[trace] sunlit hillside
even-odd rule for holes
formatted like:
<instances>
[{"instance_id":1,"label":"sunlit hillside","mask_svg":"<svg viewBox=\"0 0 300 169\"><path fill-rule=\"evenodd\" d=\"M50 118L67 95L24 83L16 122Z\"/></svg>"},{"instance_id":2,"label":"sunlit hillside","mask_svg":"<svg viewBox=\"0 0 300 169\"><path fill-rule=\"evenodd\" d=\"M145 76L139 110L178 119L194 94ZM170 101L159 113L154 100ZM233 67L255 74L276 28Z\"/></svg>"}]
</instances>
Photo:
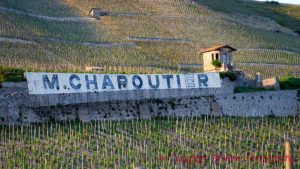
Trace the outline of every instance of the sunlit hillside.
<instances>
[{"instance_id":1,"label":"sunlit hillside","mask_svg":"<svg viewBox=\"0 0 300 169\"><path fill-rule=\"evenodd\" d=\"M192 72L197 72L201 71L202 58L198 51L203 48L218 44L228 44L239 49L234 55L234 62L238 68L245 71L250 76L259 71L265 76L300 76L300 38L298 34L300 29L300 7L238 0L199 0L195 1L189 0L91 0L87 1L73 0L41 0L37 1L25 0L1 0L0 5L0 62L1 66L18 67L28 70L51 71L84 71L85 66L103 66L104 72L117 73L131 73L136 72L143 73L187 71ZM109 14L96 19L91 18L88 11L92 8L98 8ZM142 40L135 40L130 37L136 37ZM147 40L153 38L157 41ZM165 39L171 40L166 43Z\"/></svg>"}]
</instances>

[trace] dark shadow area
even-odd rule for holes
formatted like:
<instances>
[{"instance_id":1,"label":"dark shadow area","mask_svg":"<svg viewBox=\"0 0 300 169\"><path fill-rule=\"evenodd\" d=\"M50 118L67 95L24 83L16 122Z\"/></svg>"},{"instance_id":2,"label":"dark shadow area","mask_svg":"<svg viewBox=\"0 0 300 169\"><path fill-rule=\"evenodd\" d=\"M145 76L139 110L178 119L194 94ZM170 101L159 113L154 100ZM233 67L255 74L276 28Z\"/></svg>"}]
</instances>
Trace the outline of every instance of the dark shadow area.
<instances>
[{"instance_id":1,"label":"dark shadow area","mask_svg":"<svg viewBox=\"0 0 300 169\"><path fill-rule=\"evenodd\" d=\"M71 21L61 22L38 18L33 17L6 11L7 12L0 12L1 25L2 27L1 34L0 36L5 36L22 38L31 37L39 37L60 38L65 40L82 41L100 41L99 33L96 33L93 27L92 22L80 21ZM72 6L57 0L42 0L38 2L27 0L20 0L12 1L8 0L4 0L0 2L0 6L3 7L20 11L36 15L56 17L75 17L80 15L80 12L74 8Z\"/></svg>"},{"instance_id":2,"label":"dark shadow area","mask_svg":"<svg viewBox=\"0 0 300 169\"><path fill-rule=\"evenodd\" d=\"M216 11L228 13L239 13L247 15L256 15L260 16L267 17L275 21L279 24L283 26L291 29L295 32L299 34L300 34L300 19L297 18L287 14L283 13L284 9L285 8L296 7L287 5L274 3L260 2L249 1L233 0L228 0L224 1L220 0L196 0L197 3L207 6L207 7ZM299 9L300 11L300 7L299 5Z\"/></svg>"},{"instance_id":3,"label":"dark shadow area","mask_svg":"<svg viewBox=\"0 0 300 169\"><path fill-rule=\"evenodd\" d=\"M12 67L21 68L26 70L54 71L59 69L66 70L70 69L76 70L81 69L80 65L85 65L86 62L79 62L80 59L88 60L90 55L86 56L84 50L76 51L80 45L86 42L96 43L105 42L102 37L104 36L99 25L99 21L90 21L80 20L83 17L87 17L78 9L67 1L53 0L41 0L37 1L25 0L0 0L0 7L4 8L0 11L0 24L1 26L0 37L7 37L19 39L27 39L33 42L32 44L21 44L17 42L6 42L3 40L0 44L0 57L1 61L0 64L4 67ZM47 17L57 18L68 17L78 17L79 21L60 21L47 19ZM46 40L58 39L62 42L55 42L39 41L35 39L48 39ZM81 44L77 45L64 44L66 41L70 41ZM89 46L84 46L83 49L89 49ZM98 47L92 51L100 51ZM35 15L44 17L34 17ZM12 9L10 10L2 10L5 9ZM20 11L19 13L14 11ZM26 15L27 13L32 15Z\"/></svg>"},{"instance_id":4,"label":"dark shadow area","mask_svg":"<svg viewBox=\"0 0 300 169\"><path fill-rule=\"evenodd\" d=\"M0 2L0 6L13 9L22 11L41 15L54 16L74 16L76 15L75 8L70 7L72 6L67 5L65 1L61 0L41 0L37 1L25 0L1 0Z\"/></svg>"}]
</instances>

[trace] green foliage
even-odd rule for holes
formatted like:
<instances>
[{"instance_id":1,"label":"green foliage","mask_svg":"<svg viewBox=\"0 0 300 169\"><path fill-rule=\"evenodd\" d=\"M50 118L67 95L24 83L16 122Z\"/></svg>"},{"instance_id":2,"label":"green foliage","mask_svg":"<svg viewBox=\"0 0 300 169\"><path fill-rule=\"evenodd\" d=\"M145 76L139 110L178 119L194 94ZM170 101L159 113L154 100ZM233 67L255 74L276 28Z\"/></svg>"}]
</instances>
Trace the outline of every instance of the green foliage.
<instances>
[{"instance_id":1,"label":"green foliage","mask_svg":"<svg viewBox=\"0 0 300 169\"><path fill-rule=\"evenodd\" d=\"M24 76L24 73L25 71L21 69L15 68L6 68L0 67L0 83L5 81L14 82L19 82L24 81L26 80Z\"/></svg>"},{"instance_id":2,"label":"green foliage","mask_svg":"<svg viewBox=\"0 0 300 169\"><path fill-rule=\"evenodd\" d=\"M218 68L220 68L222 65L221 61L218 59L212 61L212 65L213 65Z\"/></svg>"},{"instance_id":3,"label":"green foliage","mask_svg":"<svg viewBox=\"0 0 300 169\"><path fill-rule=\"evenodd\" d=\"M275 89L273 88L269 89L261 88L245 87L237 87L234 89L234 93L244 93L253 92L268 91L275 91Z\"/></svg>"},{"instance_id":4,"label":"green foliage","mask_svg":"<svg viewBox=\"0 0 300 169\"><path fill-rule=\"evenodd\" d=\"M7 77L7 73L3 70L2 70L0 66L0 89L2 87L1 83L5 81Z\"/></svg>"},{"instance_id":5,"label":"green foliage","mask_svg":"<svg viewBox=\"0 0 300 169\"><path fill-rule=\"evenodd\" d=\"M275 5L279 5L279 2L277 1L267 1L264 3Z\"/></svg>"},{"instance_id":6,"label":"green foliage","mask_svg":"<svg viewBox=\"0 0 300 169\"><path fill-rule=\"evenodd\" d=\"M0 83L5 81L6 77L6 76L5 72L0 71Z\"/></svg>"},{"instance_id":7,"label":"green foliage","mask_svg":"<svg viewBox=\"0 0 300 169\"><path fill-rule=\"evenodd\" d=\"M300 78L290 77L284 77L286 78L281 78L279 81L281 89L284 90L289 90L300 89Z\"/></svg>"},{"instance_id":8,"label":"green foliage","mask_svg":"<svg viewBox=\"0 0 300 169\"><path fill-rule=\"evenodd\" d=\"M233 81L237 80L237 76L234 72L230 71L226 71L228 72L221 72L219 73L221 78L223 79L223 78L227 77L231 80L229 81Z\"/></svg>"}]
</instances>

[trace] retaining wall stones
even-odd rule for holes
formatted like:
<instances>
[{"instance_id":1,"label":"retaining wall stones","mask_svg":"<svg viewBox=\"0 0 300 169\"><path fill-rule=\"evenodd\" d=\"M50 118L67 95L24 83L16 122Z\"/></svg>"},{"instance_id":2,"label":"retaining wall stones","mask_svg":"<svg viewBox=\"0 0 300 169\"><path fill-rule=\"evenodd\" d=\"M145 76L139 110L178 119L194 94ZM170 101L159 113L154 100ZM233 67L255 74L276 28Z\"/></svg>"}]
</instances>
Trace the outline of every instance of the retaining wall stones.
<instances>
[{"instance_id":1,"label":"retaining wall stones","mask_svg":"<svg viewBox=\"0 0 300 169\"><path fill-rule=\"evenodd\" d=\"M196 116L207 115L214 115L221 116L221 109L213 97L187 97L189 98L169 99L157 99L153 100L131 101L121 101L103 102L83 104L78 104L63 106L42 107L34 108L27 107L23 106L20 112L20 117L19 121L26 123L30 123L45 122L51 120L59 121L70 120L74 120L78 119L84 122L89 122L95 120L100 120L111 119L115 120L124 119L134 119L138 118L143 119L147 119L153 117L165 117L169 116L176 117Z\"/></svg>"},{"instance_id":2,"label":"retaining wall stones","mask_svg":"<svg viewBox=\"0 0 300 169\"><path fill-rule=\"evenodd\" d=\"M228 116L251 117L275 115L273 116L284 116L297 115L299 111L300 107L299 97L297 95L297 91L278 91L234 94L234 90L235 86L239 86L240 82L232 82L226 78L222 80L222 88L216 89L163 90L157 91L152 90L138 91L130 91L112 92L58 95L29 95L26 87L26 83L20 84L13 84L5 83L0 90L0 124L23 124L44 122L49 121L80 120L85 122L89 122L95 120L111 119L115 120L124 119L133 119L138 118L145 119L158 116L162 117L171 116L180 116L178 117L208 115L221 116L225 115Z\"/></svg>"},{"instance_id":3,"label":"retaining wall stones","mask_svg":"<svg viewBox=\"0 0 300 169\"><path fill-rule=\"evenodd\" d=\"M287 116L296 115L298 110L297 95L297 91L291 90L293 91L274 91L262 92L246 93L242 93L226 95L216 95L216 99L222 108L223 115L233 116L246 117L270 116Z\"/></svg>"}]
</instances>

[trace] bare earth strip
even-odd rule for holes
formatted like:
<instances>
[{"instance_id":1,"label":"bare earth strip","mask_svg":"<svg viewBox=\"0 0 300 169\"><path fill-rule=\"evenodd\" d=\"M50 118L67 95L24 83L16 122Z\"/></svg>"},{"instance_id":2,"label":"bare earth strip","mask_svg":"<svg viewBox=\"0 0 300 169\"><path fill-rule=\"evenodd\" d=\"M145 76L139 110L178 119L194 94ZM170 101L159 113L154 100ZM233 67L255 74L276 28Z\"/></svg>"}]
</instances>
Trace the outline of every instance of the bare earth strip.
<instances>
[{"instance_id":1,"label":"bare earth strip","mask_svg":"<svg viewBox=\"0 0 300 169\"><path fill-rule=\"evenodd\" d=\"M181 39L169 38L165 38L149 37L128 37L128 40L133 41L151 42L162 42L177 43L190 43L191 41L187 39Z\"/></svg>"},{"instance_id":2,"label":"bare earth strip","mask_svg":"<svg viewBox=\"0 0 300 169\"><path fill-rule=\"evenodd\" d=\"M109 43L93 42L86 42L74 41L70 41L66 40L58 39L43 37L32 37L35 41L39 40L43 41L54 42L59 42L69 44L76 44L84 46L97 47L135 47L138 46L134 43Z\"/></svg>"},{"instance_id":3,"label":"bare earth strip","mask_svg":"<svg viewBox=\"0 0 300 169\"><path fill-rule=\"evenodd\" d=\"M18 43L25 44L34 44L38 42L39 41L56 42L64 43L69 44L75 44L84 46L95 47L135 47L138 46L134 43L106 43L88 42L70 41L64 40L51 38L39 37L31 37L32 40L26 40L15 38L0 37L0 42Z\"/></svg>"},{"instance_id":4,"label":"bare earth strip","mask_svg":"<svg viewBox=\"0 0 300 169\"><path fill-rule=\"evenodd\" d=\"M95 18L99 18L107 16L114 17L147 17L155 19L173 20L178 19L182 19L186 21L191 21L200 22L209 20L213 19L215 23L215 21L217 21L221 23L225 23L224 19L214 16L204 16L200 15L196 16L186 16L168 15L159 15L151 13L131 13L113 12L107 12L103 11L102 14L104 15L100 16L95 16Z\"/></svg>"},{"instance_id":5,"label":"bare earth strip","mask_svg":"<svg viewBox=\"0 0 300 169\"><path fill-rule=\"evenodd\" d=\"M133 13L111 12L107 12L103 11L104 16L108 16L123 17L151 17L163 19L186 19L195 20L212 19L220 19L218 20L222 21L221 18L220 18L213 16L204 16L200 15L196 16L187 16L169 15L159 15L151 13Z\"/></svg>"},{"instance_id":6,"label":"bare earth strip","mask_svg":"<svg viewBox=\"0 0 300 169\"><path fill-rule=\"evenodd\" d=\"M245 66L268 66L273 67L275 68L280 66L281 67L292 67L299 68L300 66L300 65L296 65L282 64L278 64L266 63L262 63L248 62L244 62L242 63L235 63L237 64Z\"/></svg>"},{"instance_id":7,"label":"bare earth strip","mask_svg":"<svg viewBox=\"0 0 300 169\"><path fill-rule=\"evenodd\" d=\"M26 40L21 39L13 38L0 37L0 42L6 42L13 43L28 44L34 44L34 42Z\"/></svg>"},{"instance_id":8,"label":"bare earth strip","mask_svg":"<svg viewBox=\"0 0 300 169\"><path fill-rule=\"evenodd\" d=\"M55 17L40 15L29 13L13 9L6 8L4 7L0 7L0 12L9 13L7 12L14 13L20 15L24 15L41 19L53 21L64 22L76 22L93 21L97 21L97 19L96 18L88 17Z\"/></svg>"},{"instance_id":9,"label":"bare earth strip","mask_svg":"<svg viewBox=\"0 0 300 169\"><path fill-rule=\"evenodd\" d=\"M293 49L272 49L256 48L242 48L237 50L242 51L250 51L265 52L281 52L291 54L295 54L299 55L300 53L300 51L295 49L291 50Z\"/></svg>"}]
</instances>

